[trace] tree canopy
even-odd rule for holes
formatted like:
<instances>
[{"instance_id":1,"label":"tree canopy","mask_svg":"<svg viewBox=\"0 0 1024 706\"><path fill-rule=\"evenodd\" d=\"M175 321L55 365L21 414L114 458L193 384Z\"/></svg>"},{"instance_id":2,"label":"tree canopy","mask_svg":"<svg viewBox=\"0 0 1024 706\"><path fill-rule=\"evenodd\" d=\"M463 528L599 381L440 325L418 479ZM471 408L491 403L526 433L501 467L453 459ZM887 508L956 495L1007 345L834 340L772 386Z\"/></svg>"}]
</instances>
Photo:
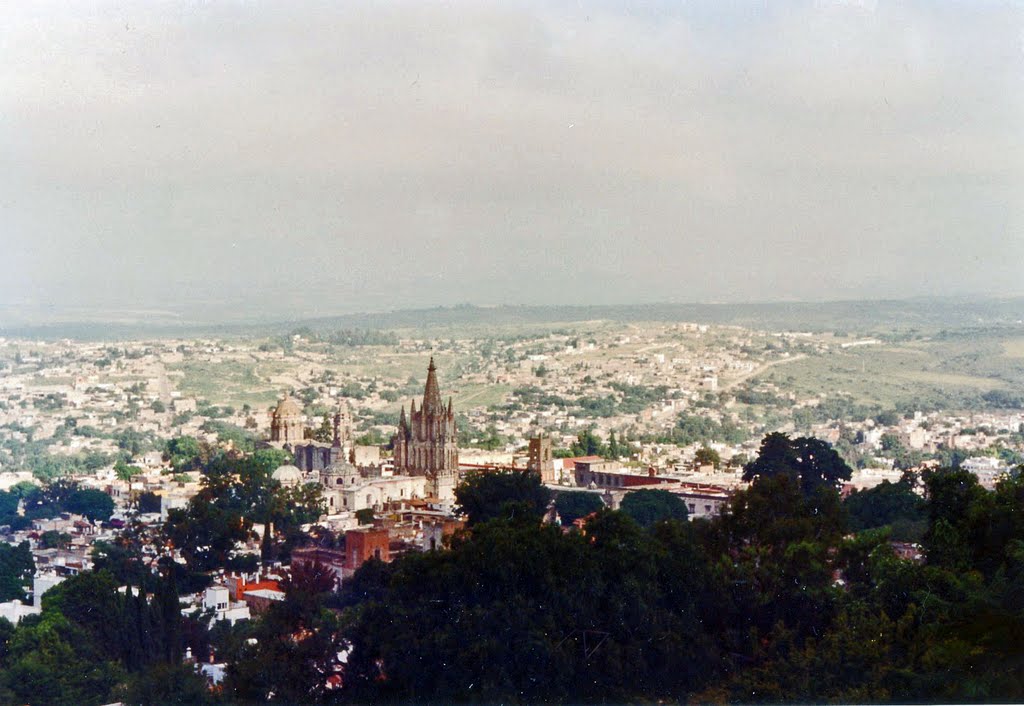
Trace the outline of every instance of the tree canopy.
<instances>
[{"instance_id":1,"label":"tree canopy","mask_svg":"<svg viewBox=\"0 0 1024 706\"><path fill-rule=\"evenodd\" d=\"M620 511L629 516L642 527L649 527L657 522L670 519L686 521L688 515L688 510L684 501L677 495L665 490L649 489L642 489L627 493L620 504Z\"/></svg>"},{"instance_id":2,"label":"tree canopy","mask_svg":"<svg viewBox=\"0 0 1024 706\"><path fill-rule=\"evenodd\" d=\"M555 507L563 525L571 525L577 519L598 511L606 507L602 497L596 493L576 491L560 491L557 496L555 502Z\"/></svg>"},{"instance_id":3,"label":"tree canopy","mask_svg":"<svg viewBox=\"0 0 1024 706\"><path fill-rule=\"evenodd\" d=\"M806 496L812 495L820 488L840 488L843 481L851 478L852 470L841 457L828 443L812 437L801 437L791 440L788 435L780 432L774 432L765 436L761 443L757 457L744 466L743 479L749 481L756 478L786 475L796 482Z\"/></svg>"},{"instance_id":4,"label":"tree canopy","mask_svg":"<svg viewBox=\"0 0 1024 706\"><path fill-rule=\"evenodd\" d=\"M72 492L63 505L67 511L83 515L92 521L107 521L113 513L114 507L113 499L103 491L92 489L83 489Z\"/></svg>"},{"instance_id":5,"label":"tree canopy","mask_svg":"<svg viewBox=\"0 0 1024 706\"><path fill-rule=\"evenodd\" d=\"M539 476L529 471L511 470L495 471L470 471L455 489L457 509L467 516L470 525L519 512L538 518L546 511L551 497L550 491L541 484Z\"/></svg>"}]
</instances>

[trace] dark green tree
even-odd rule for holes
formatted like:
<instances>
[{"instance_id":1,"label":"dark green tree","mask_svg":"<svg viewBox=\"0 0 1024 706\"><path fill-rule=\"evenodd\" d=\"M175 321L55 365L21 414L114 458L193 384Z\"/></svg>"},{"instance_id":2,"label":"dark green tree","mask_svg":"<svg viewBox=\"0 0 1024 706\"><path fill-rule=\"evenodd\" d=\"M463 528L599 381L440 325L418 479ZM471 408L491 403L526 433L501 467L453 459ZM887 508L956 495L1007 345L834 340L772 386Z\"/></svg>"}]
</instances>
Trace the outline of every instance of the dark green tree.
<instances>
[{"instance_id":1,"label":"dark green tree","mask_svg":"<svg viewBox=\"0 0 1024 706\"><path fill-rule=\"evenodd\" d=\"M710 465L717 469L721 463L720 455L713 449L703 445L695 454L695 464L698 466Z\"/></svg>"},{"instance_id":2,"label":"dark green tree","mask_svg":"<svg viewBox=\"0 0 1024 706\"><path fill-rule=\"evenodd\" d=\"M0 602L25 599L26 589L31 583L35 570L35 565L29 545L26 540L16 545L0 543Z\"/></svg>"},{"instance_id":3,"label":"dark green tree","mask_svg":"<svg viewBox=\"0 0 1024 706\"><path fill-rule=\"evenodd\" d=\"M571 525L577 519L591 514L605 508L605 504L601 497L596 493L576 491L561 491L556 495L555 506L563 525Z\"/></svg>"},{"instance_id":4,"label":"dark green tree","mask_svg":"<svg viewBox=\"0 0 1024 706\"><path fill-rule=\"evenodd\" d=\"M919 541L927 527L927 518L924 499L915 493L910 479L906 478L894 484L886 480L872 488L853 492L844 500L844 506L848 514L850 529L856 531L886 526L891 526L893 530L892 535L894 539L905 541Z\"/></svg>"},{"instance_id":5,"label":"dark green tree","mask_svg":"<svg viewBox=\"0 0 1024 706\"><path fill-rule=\"evenodd\" d=\"M627 493L621 502L619 510L624 514L630 517L642 527L650 527L659 521L671 519L685 521L689 515L685 502L677 495L665 490L647 489L642 489Z\"/></svg>"},{"instance_id":6,"label":"dark green tree","mask_svg":"<svg viewBox=\"0 0 1024 706\"><path fill-rule=\"evenodd\" d=\"M522 512L539 519L547 509L552 494L541 483L538 475L528 471L504 470L500 471L470 471L455 489L457 509L468 517L468 523L472 525L494 518Z\"/></svg>"},{"instance_id":7,"label":"dark green tree","mask_svg":"<svg viewBox=\"0 0 1024 706\"><path fill-rule=\"evenodd\" d=\"M744 466L743 479L749 481L759 477L787 476L797 483L807 497L813 496L820 487L838 489L844 480L849 480L852 475L852 470L835 450L827 443L812 437L802 437L791 439L784 433L774 432L765 436L761 444L757 458Z\"/></svg>"},{"instance_id":8,"label":"dark green tree","mask_svg":"<svg viewBox=\"0 0 1024 706\"><path fill-rule=\"evenodd\" d=\"M594 433L593 429L589 428L577 434L577 440L571 445L570 450L574 456L603 456L607 453L607 449L601 439Z\"/></svg>"},{"instance_id":9,"label":"dark green tree","mask_svg":"<svg viewBox=\"0 0 1024 706\"><path fill-rule=\"evenodd\" d=\"M83 515L92 521L107 521L113 513L114 507L113 499L101 490L87 489L73 491L64 503L64 508L69 512Z\"/></svg>"}]
</instances>

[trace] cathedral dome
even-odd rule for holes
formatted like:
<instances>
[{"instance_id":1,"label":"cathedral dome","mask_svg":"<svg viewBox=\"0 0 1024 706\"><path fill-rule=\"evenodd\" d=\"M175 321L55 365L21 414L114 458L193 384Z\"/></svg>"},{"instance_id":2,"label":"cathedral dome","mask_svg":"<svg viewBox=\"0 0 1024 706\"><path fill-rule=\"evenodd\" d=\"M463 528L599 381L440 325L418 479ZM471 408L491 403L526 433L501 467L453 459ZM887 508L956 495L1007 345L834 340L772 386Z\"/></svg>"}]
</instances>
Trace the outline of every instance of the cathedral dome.
<instances>
[{"instance_id":1,"label":"cathedral dome","mask_svg":"<svg viewBox=\"0 0 1024 706\"><path fill-rule=\"evenodd\" d=\"M272 475L272 479L278 482L285 487L295 486L301 484L304 478L302 471L294 465L282 465L275 470Z\"/></svg>"},{"instance_id":2,"label":"cathedral dome","mask_svg":"<svg viewBox=\"0 0 1024 706\"><path fill-rule=\"evenodd\" d=\"M290 397L286 395L278 404L273 414L277 418L302 416L302 412L295 401Z\"/></svg>"},{"instance_id":3,"label":"cathedral dome","mask_svg":"<svg viewBox=\"0 0 1024 706\"><path fill-rule=\"evenodd\" d=\"M302 411L296 402L289 396L285 396L278 404L271 415L271 441L286 444L294 444L301 441L304 437L304 429Z\"/></svg>"}]
</instances>

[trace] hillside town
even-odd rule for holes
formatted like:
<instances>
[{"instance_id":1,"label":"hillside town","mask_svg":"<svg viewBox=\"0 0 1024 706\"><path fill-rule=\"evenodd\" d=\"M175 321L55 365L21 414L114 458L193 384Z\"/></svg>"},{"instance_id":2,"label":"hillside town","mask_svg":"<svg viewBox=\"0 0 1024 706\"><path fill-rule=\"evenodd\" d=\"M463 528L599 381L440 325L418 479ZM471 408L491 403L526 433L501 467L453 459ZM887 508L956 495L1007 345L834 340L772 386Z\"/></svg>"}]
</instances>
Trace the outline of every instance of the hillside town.
<instances>
[{"instance_id":1,"label":"hillside town","mask_svg":"<svg viewBox=\"0 0 1024 706\"><path fill-rule=\"evenodd\" d=\"M1020 462L1024 413L991 411L884 411L857 419L832 417L830 391L804 398L764 379L764 373L794 360L832 355L852 344L829 336L763 333L731 327L680 324L643 327L596 327L587 335L555 332L502 343L489 338L438 340L389 338L363 346L335 346L311 332L297 332L279 340L124 341L115 343L0 340L0 490L9 506L0 521L4 541L31 570L30 581L0 605L0 616L15 625L42 612L46 593L71 577L111 569L128 554L156 575L176 566L180 618L207 630L252 620L283 600L297 571L327 571L331 585L342 588L371 560L388 563L407 555L441 550L466 527L467 503L455 491L469 479L508 473L530 474L547 494L544 522L582 532L596 508L620 509L632 494L655 491L675 497L689 521L716 519L736 492L750 487L744 473L774 431L816 439L839 451L852 472L841 485L844 494L902 482L928 468L955 462L990 490ZM188 648L184 656L214 689L225 679L228 655L204 641ZM233 496L253 494L248 509L234 509L240 527L209 533L207 512L223 503L228 486ZM340 685L346 658L342 651L327 683ZM893 542L902 556L921 558L918 544ZM132 597L132 579L125 574L120 594ZM135 574L140 592L151 579Z\"/></svg>"}]
</instances>

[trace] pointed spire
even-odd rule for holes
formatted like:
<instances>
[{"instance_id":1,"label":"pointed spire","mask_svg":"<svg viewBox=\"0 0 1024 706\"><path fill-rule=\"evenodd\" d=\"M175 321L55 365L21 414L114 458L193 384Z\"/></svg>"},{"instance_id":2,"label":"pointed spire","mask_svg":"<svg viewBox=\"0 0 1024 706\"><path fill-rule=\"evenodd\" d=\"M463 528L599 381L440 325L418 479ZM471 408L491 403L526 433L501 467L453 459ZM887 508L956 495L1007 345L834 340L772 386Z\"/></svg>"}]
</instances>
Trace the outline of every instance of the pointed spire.
<instances>
[{"instance_id":1,"label":"pointed spire","mask_svg":"<svg viewBox=\"0 0 1024 706\"><path fill-rule=\"evenodd\" d=\"M440 394L436 376L436 369L433 358L431 355L428 371L424 394L422 409L428 416L439 413L443 413L443 405Z\"/></svg>"},{"instance_id":2,"label":"pointed spire","mask_svg":"<svg viewBox=\"0 0 1024 706\"><path fill-rule=\"evenodd\" d=\"M341 420L342 418L340 406L333 418L333 438L332 447L341 447L340 432Z\"/></svg>"},{"instance_id":3,"label":"pointed spire","mask_svg":"<svg viewBox=\"0 0 1024 706\"><path fill-rule=\"evenodd\" d=\"M405 411L405 407L406 406L402 405L400 413L400 417L398 425L399 430L407 429L408 425Z\"/></svg>"}]
</instances>

